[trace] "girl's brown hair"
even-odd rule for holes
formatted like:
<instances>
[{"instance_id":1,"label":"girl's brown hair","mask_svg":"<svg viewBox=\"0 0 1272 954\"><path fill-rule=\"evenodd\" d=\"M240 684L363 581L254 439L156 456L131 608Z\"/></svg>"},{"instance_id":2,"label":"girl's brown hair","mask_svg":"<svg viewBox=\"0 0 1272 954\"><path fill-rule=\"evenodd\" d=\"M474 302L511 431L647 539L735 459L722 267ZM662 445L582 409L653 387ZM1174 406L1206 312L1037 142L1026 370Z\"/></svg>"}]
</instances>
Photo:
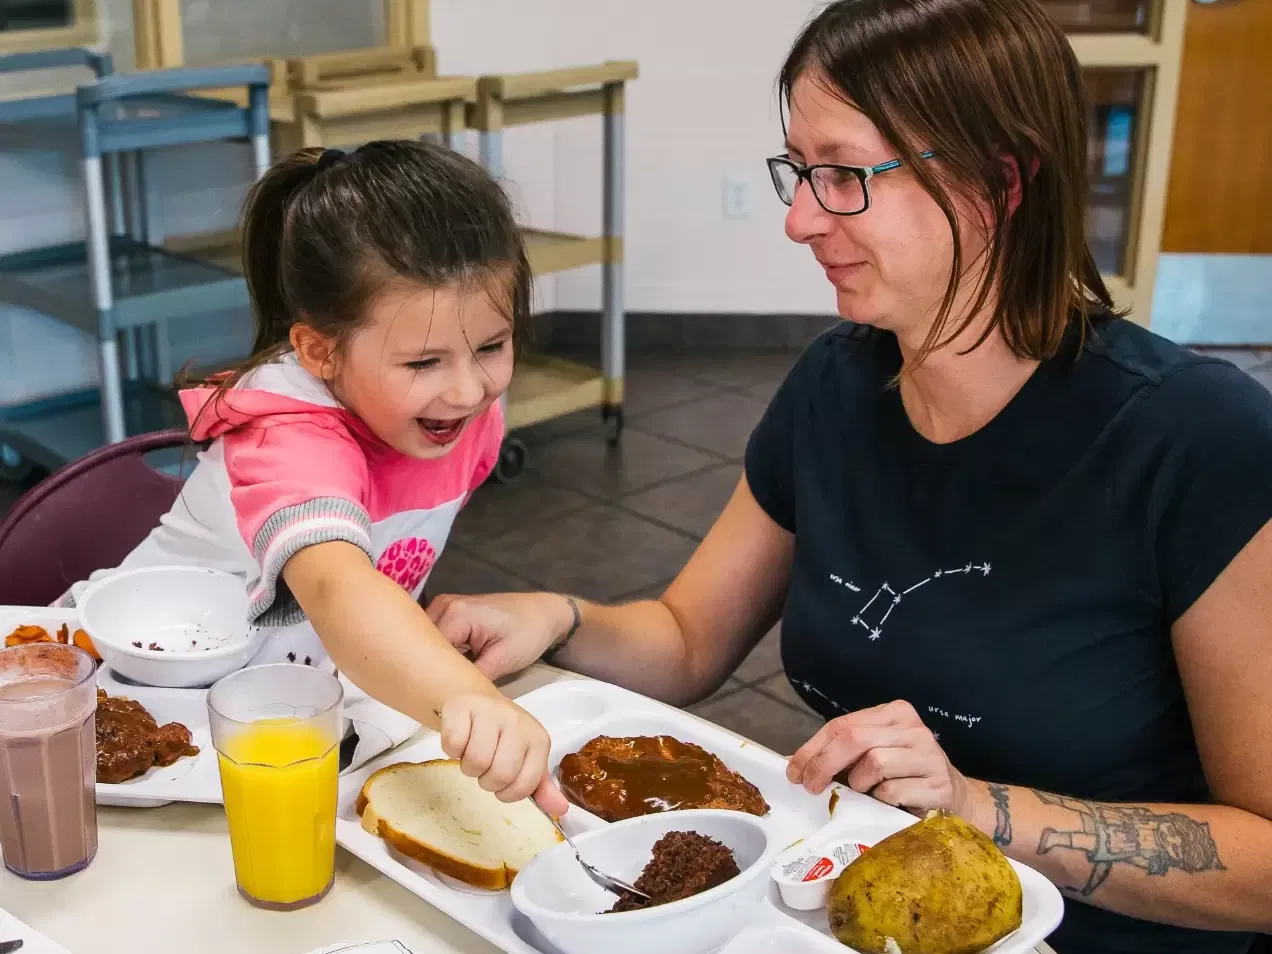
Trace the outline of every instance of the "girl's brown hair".
<instances>
[{"instance_id":1,"label":"girl's brown hair","mask_svg":"<svg viewBox=\"0 0 1272 954\"><path fill-rule=\"evenodd\" d=\"M251 357L242 365L207 382L224 392L247 373L289 351L291 328L300 321L339 344L365 320L369 302L385 284L399 278L435 289L461 281L485 293L507 316L518 344L526 329L531 309L532 279L526 251L508 199L499 184L477 163L443 146L421 141L372 141L350 153L312 148L300 151L274 165L250 190L244 208L242 262L254 314L255 332Z\"/></svg>"},{"instance_id":2,"label":"girl's brown hair","mask_svg":"<svg viewBox=\"0 0 1272 954\"><path fill-rule=\"evenodd\" d=\"M953 232L954 248L949 284L918 360L961 335L998 292L991 321L973 348L998 330L1018 357L1041 360L1057 354L1067 329L1076 324L1084 335L1090 323L1117 312L1086 242L1087 158L1086 100L1079 66L1064 33L1035 0L836 0L820 12L796 39L779 76L780 97L789 108L796 83L805 76L864 113L896 149L899 157L943 211ZM956 199L961 196L985 202L991 217L979 282L968 313L950 330L961 277L974 263L963 262ZM1019 205L1011 210L1012 162L1019 172ZM927 149L937 154L933 161L919 158Z\"/></svg>"}]
</instances>

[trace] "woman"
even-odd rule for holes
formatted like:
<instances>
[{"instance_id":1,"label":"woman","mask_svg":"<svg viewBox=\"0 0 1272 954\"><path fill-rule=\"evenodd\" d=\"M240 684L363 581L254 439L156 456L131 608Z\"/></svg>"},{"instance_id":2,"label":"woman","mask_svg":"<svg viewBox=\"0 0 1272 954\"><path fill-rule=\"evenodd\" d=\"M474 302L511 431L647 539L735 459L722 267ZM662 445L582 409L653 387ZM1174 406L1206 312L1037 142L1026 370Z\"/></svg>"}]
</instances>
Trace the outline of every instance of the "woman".
<instances>
[{"instance_id":1,"label":"woman","mask_svg":"<svg viewBox=\"0 0 1272 954\"><path fill-rule=\"evenodd\" d=\"M801 696L829 722L789 760L789 779L817 793L833 778L910 811L950 808L991 834L1006 853L1050 876L1073 901L1052 941L1060 952L1247 951L1254 931L1272 931L1272 395L1229 365L1195 356L1116 316L1083 237L1087 128L1079 70L1064 35L1033 0L838 0L816 17L796 42L780 77L789 116L785 154L769 161L792 239L810 247L834 288L843 322L807 348L749 441L744 477L713 529L662 599L609 608L548 593L436 599L429 611L444 632L492 677L518 670L546 651L563 666L680 705L704 698L720 685L780 614L784 670Z\"/></svg>"}]
</instances>

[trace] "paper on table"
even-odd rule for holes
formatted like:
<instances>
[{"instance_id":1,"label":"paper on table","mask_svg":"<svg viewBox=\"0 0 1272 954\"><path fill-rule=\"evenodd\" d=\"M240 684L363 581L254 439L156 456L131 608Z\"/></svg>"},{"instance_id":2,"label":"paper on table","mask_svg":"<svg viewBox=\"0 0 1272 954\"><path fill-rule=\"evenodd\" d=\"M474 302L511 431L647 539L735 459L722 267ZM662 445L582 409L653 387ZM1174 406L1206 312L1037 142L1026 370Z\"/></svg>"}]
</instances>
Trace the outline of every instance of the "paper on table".
<instances>
[{"instance_id":1,"label":"paper on table","mask_svg":"<svg viewBox=\"0 0 1272 954\"><path fill-rule=\"evenodd\" d=\"M353 771L385 752L408 740L420 730L420 723L373 699L353 684L345 675L341 674L339 678L345 689L344 716L352 724L359 737L350 765L344 771Z\"/></svg>"},{"instance_id":2,"label":"paper on table","mask_svg":"<svg viewBox=\"0 0 1272 954\"><path fill-rule=\"evenodd\" d=\"M24 924L15 917L0 909L0 942L21 939L24 943L20 954L68 954L67 950ZM399 954L389 947L384 954Z\"/></svg>"}]
</instances>

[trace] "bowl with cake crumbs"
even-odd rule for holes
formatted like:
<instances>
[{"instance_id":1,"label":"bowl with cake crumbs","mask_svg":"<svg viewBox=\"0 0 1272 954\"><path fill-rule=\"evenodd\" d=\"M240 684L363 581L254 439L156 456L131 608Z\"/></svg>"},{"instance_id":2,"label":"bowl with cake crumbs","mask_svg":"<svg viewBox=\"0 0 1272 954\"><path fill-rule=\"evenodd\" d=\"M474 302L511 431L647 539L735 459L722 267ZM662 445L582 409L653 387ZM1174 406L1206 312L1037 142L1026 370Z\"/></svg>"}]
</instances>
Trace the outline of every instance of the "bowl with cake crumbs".
<instances>
[{"instance_id":1,"label":"bowl with cake crumbs","mask_svg":"<svg viewBox=\"0 0 1272 954\"><path fill-rule=\"evenodd\" d=\"M756 915L768 891L768 871L781 846L773 842L761 818L737 811L706 809L659 813L631 818L573 837L584 860L650 896L650 901L632 894L615 895L598 886L585 874L567 843L540 854L516 876L511 888L511 901L545 939L565 954L707 954L720 948Z\"/></svg>"},{"instance_id":2,"label":"bowl with cake crumbs","mask_svg":"<svg viewBox=\"0 0 1272 954\"><path fill-rule=\"evenodd\" d=\"M257 653L264 634L248 625L249 599L245 581L233 574L206 567L169 565L111 572L88 586L77 607L83 627L88 631L106 666L122 677L142 685L171 688L203 688L246 665Z\"/></svg>"}]
</instances>

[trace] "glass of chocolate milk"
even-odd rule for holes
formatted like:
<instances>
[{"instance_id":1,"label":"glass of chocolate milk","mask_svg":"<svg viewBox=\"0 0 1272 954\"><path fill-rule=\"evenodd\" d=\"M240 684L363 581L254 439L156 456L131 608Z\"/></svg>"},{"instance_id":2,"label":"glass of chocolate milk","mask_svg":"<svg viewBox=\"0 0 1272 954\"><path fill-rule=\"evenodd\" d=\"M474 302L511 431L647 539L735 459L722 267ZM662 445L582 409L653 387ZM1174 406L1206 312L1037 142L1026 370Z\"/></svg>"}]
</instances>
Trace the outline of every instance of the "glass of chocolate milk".
<instances>
[{"instance_id":1,"label":"glass of chocolate milk","mask_svg":"<svg viewBox=\"0 0 1272 954\"><path fill-rule=\"evenodd\" d=\"M0 650L0 848L5 866L20 877L35 880L55 880L86 868L97 852L95 712L96 708L95 663L90 655L72 645L37 643Z\"/></svg>"}]
</instances>

